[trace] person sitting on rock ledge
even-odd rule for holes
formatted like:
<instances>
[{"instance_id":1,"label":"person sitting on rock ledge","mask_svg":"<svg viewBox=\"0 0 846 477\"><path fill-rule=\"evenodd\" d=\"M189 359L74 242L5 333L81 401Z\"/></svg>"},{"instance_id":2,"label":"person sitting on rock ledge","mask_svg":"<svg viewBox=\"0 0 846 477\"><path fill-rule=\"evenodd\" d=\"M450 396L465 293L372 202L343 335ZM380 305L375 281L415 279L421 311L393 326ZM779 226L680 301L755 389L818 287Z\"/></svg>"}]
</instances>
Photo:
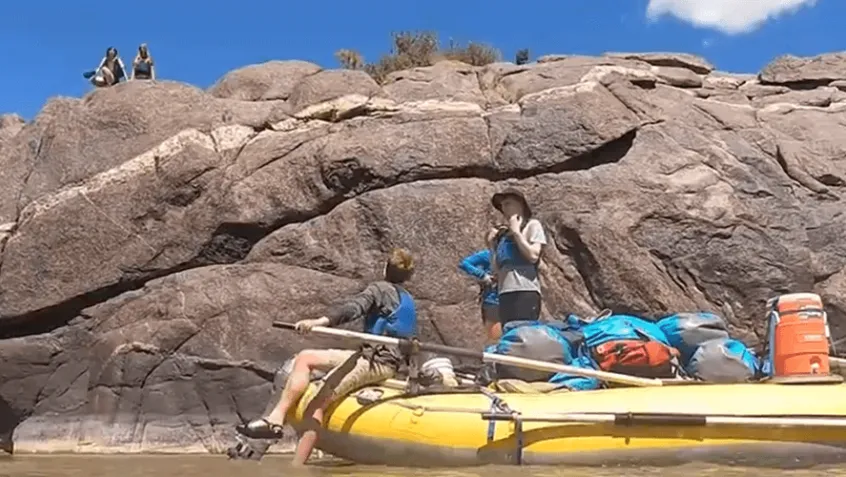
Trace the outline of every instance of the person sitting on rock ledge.
<instances>
[{"instance_id":1,"label":"person sitting on rock ledge","mask_svg":"<svg viewBox=\"0 0 846 477\"><path fill-rule=\"evenodd\" d=\"M544 246L547 242L543 225L536 219L532 218L532 212L523 194L518 189L508 188L502 192L494 194L491 200L492 205L502 213L507 222L507 226L492 230L488 235L490 248L493 252L496 273L499 305L498 313L500 322L503 327L511 321L540 319L541 305L541 290L539 278L539 266Z\"/></svg>"},{"instance_id":2,"label":"person sitting on rock ledge","mask_svg":"<svg viewBox=\"0 0 846 477\"><path fill-rule=\"evenodd\" d=\"M131 79L136 80L155 80L155 68L153 59L149 52L148 47L146 43L142 43L138 49L138 53L133 62Z\"/></svg>"},{"instance_id":3,"label":"person sitting on rock ledge","mask_svg":"<svg viewBox=\"0 0 846 477\"><path fill-rule=\"evenodd\" d=\"M126 79L125 67L121 59L118 54L118 50L113 47L109 47L99 65L92 75L91 82L98 87L106 87L115 85L122 79Z\"/></svg>"},{"instance_id":4,"label":"person sitting on rock ledge","mask_svg":"<svg viewBox=\"0 0 846 477\"><path fill-rule=\"evenodd\" d=\"M304 393L309 385L312 370L330 370L323 378L307 408L303 421L309 428L301 434L295 453L294 465L305 464L317 440L317 429L312 427L321 425L324 410L332 402L360 388L394 377L397 373L403 358L399 350L381 345L373 346L365 344L357 350L307 349L298 353L294 360L293 367L278 403L268 415L236 427L237 432L251 439L277 439L281 437L285 418L290 408ZM372 283L324 317L299 321L294 325L299 332L306 333L316 326L335 326L363 318L365 333L402 338L411 338L417 335L417 321L415 300L401 285L410 278L414 270L414 259L406 249L396 249L391 252L384 270L384 279ZM313 421L309 423L309 414Z\"/></svg>"}]
</instances>

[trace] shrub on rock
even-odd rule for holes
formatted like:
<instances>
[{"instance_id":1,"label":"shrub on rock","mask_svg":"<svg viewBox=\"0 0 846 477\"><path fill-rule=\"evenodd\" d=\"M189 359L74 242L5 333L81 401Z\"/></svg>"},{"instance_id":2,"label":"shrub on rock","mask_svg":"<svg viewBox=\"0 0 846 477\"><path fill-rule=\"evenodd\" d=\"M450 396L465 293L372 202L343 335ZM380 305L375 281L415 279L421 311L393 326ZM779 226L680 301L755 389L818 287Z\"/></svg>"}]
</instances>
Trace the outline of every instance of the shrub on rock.
<instances>
[{"instance_id":1,"label":"shrub on rock","mask_svg":"<svg viewBox=\"0 0 846 477\"><path fill-rule=\"evenodd\" d=\"M382 83L390 73L417 67L431 66L439 60L451 60L458 61L475 66L484 66L501 60L501 53L493 47L480 43L468 43L465 47L451 41L447 48L440 49L437 33L431 32L401 32L393 34L393 45L390 53L382 56L376 63L366 63L362 55L355 50L343 49L334 54L343 68L358 70L364 70L374 78L377 82Z\"/></svg>"}]
</instances>

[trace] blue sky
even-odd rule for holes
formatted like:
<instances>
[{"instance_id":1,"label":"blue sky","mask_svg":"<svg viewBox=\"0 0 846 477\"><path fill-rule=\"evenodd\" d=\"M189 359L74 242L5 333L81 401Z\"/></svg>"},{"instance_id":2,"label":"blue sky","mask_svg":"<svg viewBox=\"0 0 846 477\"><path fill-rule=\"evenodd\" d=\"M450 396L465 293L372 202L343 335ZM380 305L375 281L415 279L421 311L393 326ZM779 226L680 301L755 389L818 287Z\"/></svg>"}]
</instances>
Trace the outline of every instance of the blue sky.
<instances>
[{"instance_id":1,"label":"blue sky","mask_svg":"<svg viewBox=\"0 0 846 477\"><path fill-rule=\"evenodd\" d=\"M519 48L529 48L533 57L553 53L598 54L607 51L683 51L702 55L724 71L755 72L779 54L813 55L843 48L846 32L842 25L846 12L845 0L525 0L518 2L499 0L457 0L397 1L377 0L302 2L275 0L153 0L105 3L50 0L5 1L0 18L0 58L7 72L0 76L0 112L16 112L30 120L50 96L81 96L91 89L81 72L95 68L107 46L116 45L125 61L130 62L139 43L147 42L156 60L159 77L208 87L227 71L244 65L275 59L305 59L329 68L337 66L333 53L340 48L357 49L369 60L389 50L392 30L435 30L443 40L486 42L500 48L508 61Z\"/></svg>"}]
</instances>

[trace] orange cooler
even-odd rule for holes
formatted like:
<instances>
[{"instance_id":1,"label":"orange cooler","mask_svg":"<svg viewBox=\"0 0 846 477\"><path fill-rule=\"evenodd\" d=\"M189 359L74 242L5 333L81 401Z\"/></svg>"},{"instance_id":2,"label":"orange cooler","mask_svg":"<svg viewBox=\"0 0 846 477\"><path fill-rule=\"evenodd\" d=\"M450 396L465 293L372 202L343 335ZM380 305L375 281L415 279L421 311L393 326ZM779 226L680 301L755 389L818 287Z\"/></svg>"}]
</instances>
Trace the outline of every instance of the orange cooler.
<instances>
[{"instance_id":1,"label":"orange cooler","mask_svg":"<svg viewBox=\"0 0 846 477\"><path fill-rule=\"evenodd\" d=\"M829 376L829 342L827 318L821 298L815 293L797 293L780 296L770 301L770 355L773 368L773 375L779 377L805 375Z\"/></svg>"}]
</instances>

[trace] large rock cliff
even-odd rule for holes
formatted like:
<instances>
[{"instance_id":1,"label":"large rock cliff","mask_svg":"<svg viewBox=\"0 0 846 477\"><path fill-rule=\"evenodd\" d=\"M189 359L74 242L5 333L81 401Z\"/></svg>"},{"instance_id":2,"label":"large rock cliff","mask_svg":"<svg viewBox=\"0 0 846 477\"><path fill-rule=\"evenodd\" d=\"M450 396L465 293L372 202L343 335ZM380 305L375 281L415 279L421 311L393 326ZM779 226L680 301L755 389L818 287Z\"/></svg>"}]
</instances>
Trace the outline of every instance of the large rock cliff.
<instances>
[{"instance_id":1,"label":"large rock cliff","mask_svg":"<svg viewBox=\"0 0 846 477\"><path fill-rule=\"evenodd\" d=\"M13 431L17 451L220 451L231 443L231 424L262 411L276 365L306 344L289 333L271 330L270 321L319 316L331 302L378 274L384 254L392 245L410 248L419 258L419 270L410 287L420 303L424 338L458 346L478 347L482 334L473 283L456 272L458 259L482 245L484 234L496 219L488 197L511 182L525 191L548 230L551 240L543 272L546 316L588 314L604 308L653 316L676 310L709 309L726 317L737 335L754 345L760 336L765 299L780 292L814 290L825 298L836 338L844 334L846 265L846 92L846 57L780 58L756 76L720 73L700 57L666 54L610 54L602 57L550 56L530 65L496 64L481 68L450 62L393 74L380 86L362 71L325 70L304 61L274 61L230 72L208 91L173 82L134 82L92 92L82 99L53 98L29 125L12 115L0 119L0 390L0 436Z\"/></svg>"}]
</instances>

